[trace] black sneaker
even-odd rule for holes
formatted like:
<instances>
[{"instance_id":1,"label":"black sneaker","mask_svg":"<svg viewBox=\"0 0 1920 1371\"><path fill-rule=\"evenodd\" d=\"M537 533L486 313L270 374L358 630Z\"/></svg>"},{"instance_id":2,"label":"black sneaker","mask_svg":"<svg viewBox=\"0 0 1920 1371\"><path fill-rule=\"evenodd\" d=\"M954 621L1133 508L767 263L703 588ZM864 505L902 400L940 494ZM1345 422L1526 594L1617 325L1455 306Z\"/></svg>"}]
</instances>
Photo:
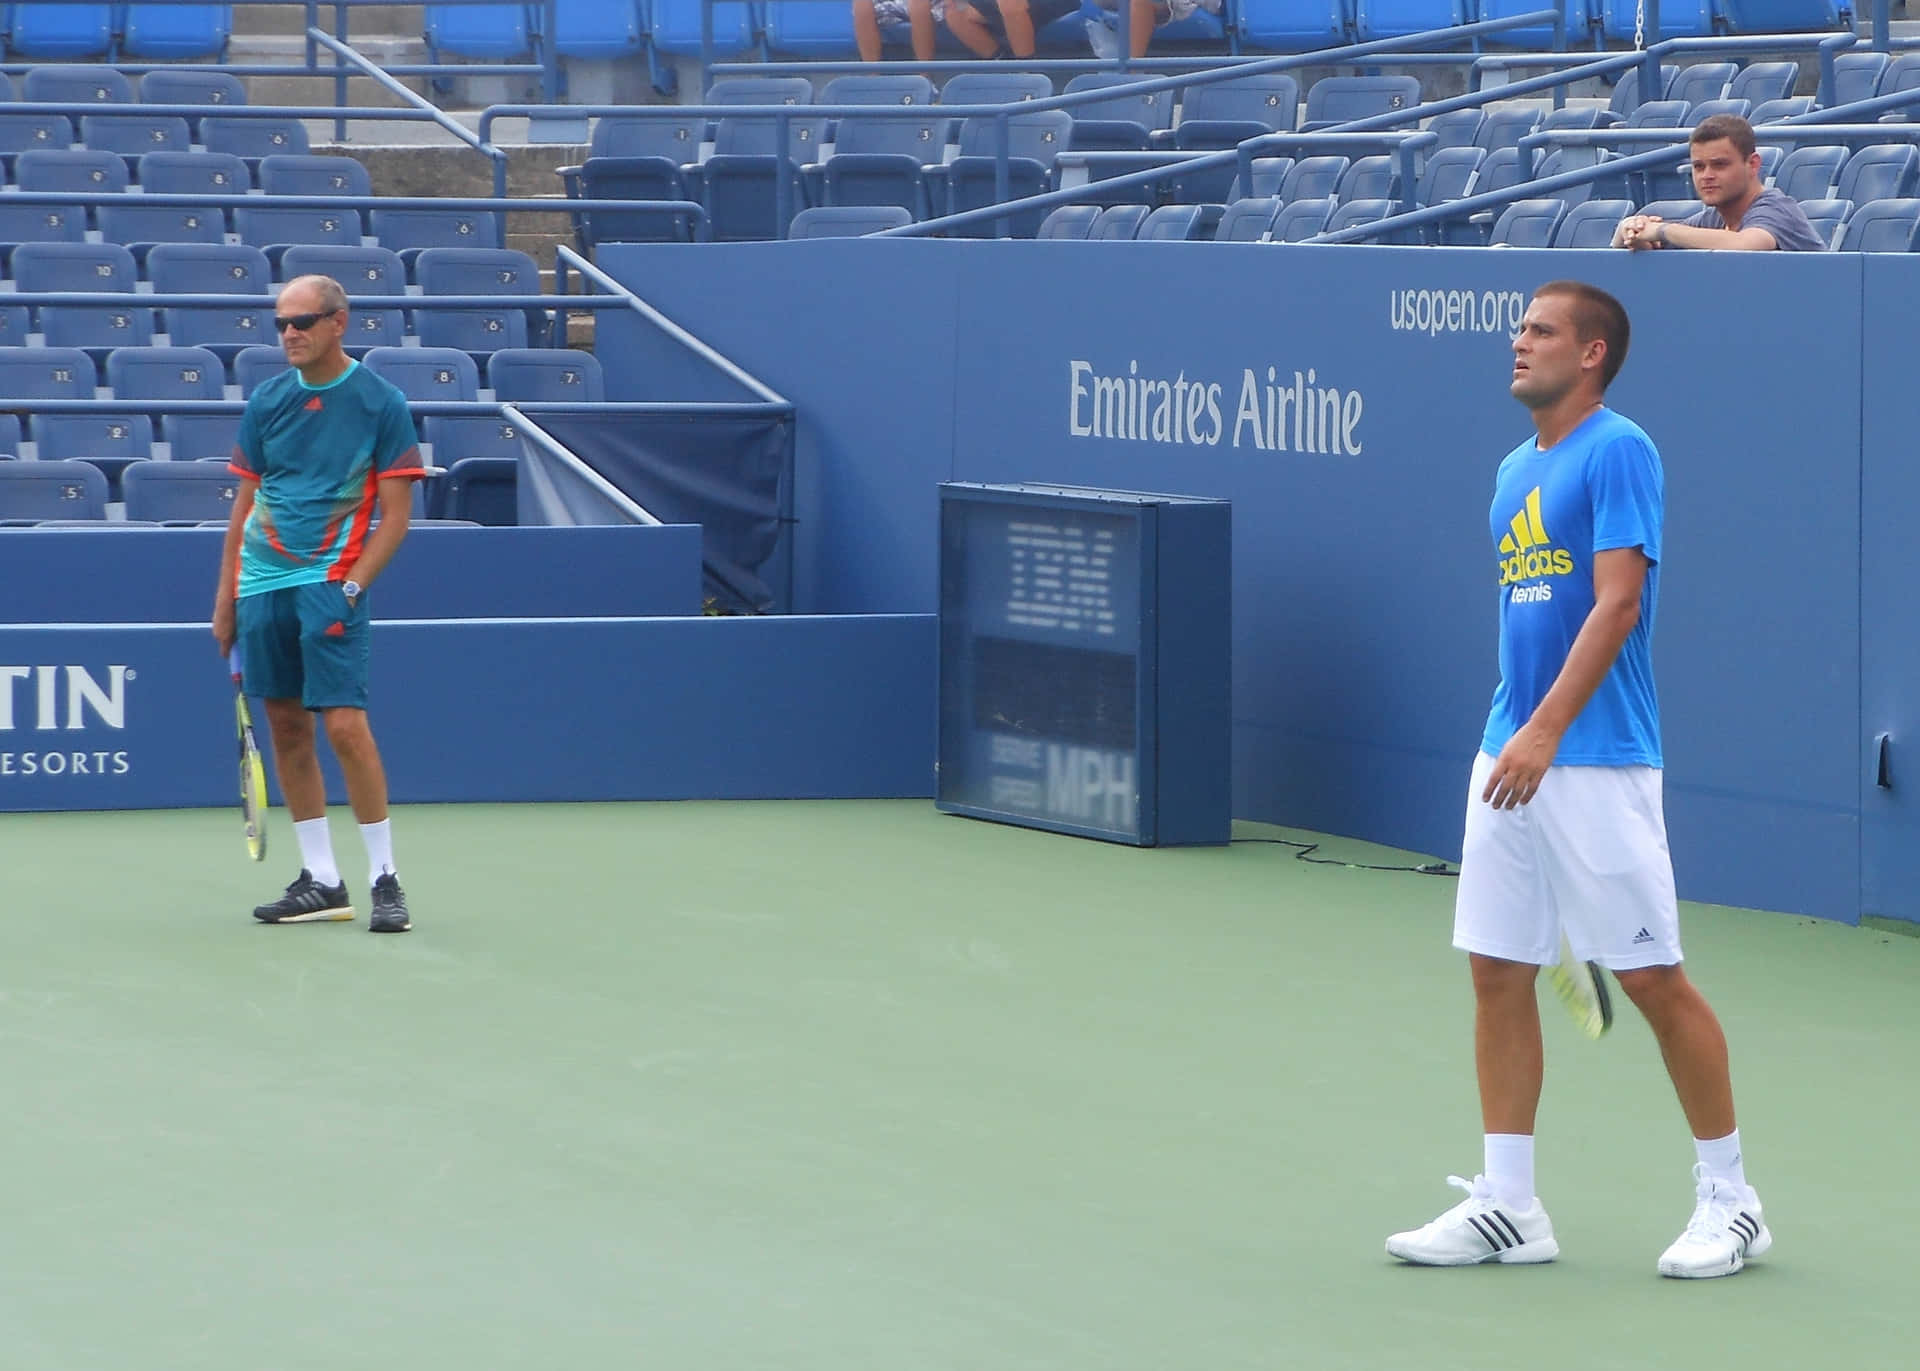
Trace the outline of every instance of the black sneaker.
<instances>
[{"instance_id":1,"label":"black sneaker","mask_svg":"<svg viewBox=\"0 0 1920 1371\"><path fill-rule=\"evenodd\" d=\"M390 872L381 875L374 883L372 889L372 911L368 931L393 933L409 931L412 927L405 897L396 876Z\"/></svg>"},{"instance_id":2,"label":"black sneaker","mask_svg":"<svg viewBox=\"0 0 1920 1371\"><path fill-rule=\"evenodd\" d=\"M261 922L272 924L351 920L355 917L344 882L331 887L320 885L304 867L294 882L287 887L284 895L276 901L254 908L254 917Z\"/></svg>"}]
</instances>

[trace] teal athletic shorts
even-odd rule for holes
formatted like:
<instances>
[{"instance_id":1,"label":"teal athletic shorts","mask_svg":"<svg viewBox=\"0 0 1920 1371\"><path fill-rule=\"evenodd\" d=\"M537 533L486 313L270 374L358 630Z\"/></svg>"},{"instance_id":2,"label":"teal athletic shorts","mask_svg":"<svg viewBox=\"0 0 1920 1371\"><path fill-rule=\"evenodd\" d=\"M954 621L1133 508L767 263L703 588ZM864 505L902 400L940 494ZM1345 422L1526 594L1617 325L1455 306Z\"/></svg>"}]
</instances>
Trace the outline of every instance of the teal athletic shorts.
<instances>
[{"instance_id":1,"label":"teal athletic shorts","mask_svg":"<svg viewBox=\"0 0 1920 1371\"><path fill-rule=\"evenodd\" d=\"M237 627L247 693L266 699L299 699L307 709L316 711L339 707L367 708L370 625L368 597L364 592L350 609L340 582L319 582L280 588L242 597L237 601Z\"/></svg>"}]
</instances>

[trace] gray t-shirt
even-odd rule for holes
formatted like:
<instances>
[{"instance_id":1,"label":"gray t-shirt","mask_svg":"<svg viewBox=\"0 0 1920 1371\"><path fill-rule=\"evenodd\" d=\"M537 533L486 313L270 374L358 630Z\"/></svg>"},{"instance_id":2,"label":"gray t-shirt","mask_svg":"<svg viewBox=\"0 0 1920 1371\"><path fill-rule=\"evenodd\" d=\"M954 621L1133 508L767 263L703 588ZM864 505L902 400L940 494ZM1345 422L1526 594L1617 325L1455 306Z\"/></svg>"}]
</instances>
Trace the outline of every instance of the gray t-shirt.
<instances>
[{"instance_id":1,"label":"gray t-shirt","mask_svg":"<svg viewBox=\"0 0 1920 1371\"><path fill-rule=\"evenodd\" d=\"M1785 251L1826 251L1829 245L1812 225L1796 200L1776 188L1766 188L1756 197L1741 220L1740 229L1760 228L1772 236L1778 249ZM1724 230L1727 225L1716 208L1707 208L1681 222L1691 226Z\"/></svg>"}]
</instances>

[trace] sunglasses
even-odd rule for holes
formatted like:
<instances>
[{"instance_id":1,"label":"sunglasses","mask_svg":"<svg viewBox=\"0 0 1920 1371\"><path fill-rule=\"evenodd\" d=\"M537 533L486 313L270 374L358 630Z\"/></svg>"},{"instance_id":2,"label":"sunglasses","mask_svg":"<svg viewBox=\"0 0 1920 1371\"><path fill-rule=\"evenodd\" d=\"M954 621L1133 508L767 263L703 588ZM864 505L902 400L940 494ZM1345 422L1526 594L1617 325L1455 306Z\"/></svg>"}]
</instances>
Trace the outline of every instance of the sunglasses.
<instances>
[{"instance_id":1,"label":"sunglasses","mask_svg":"<svg viewBox=\"0 0 1920 1371\"><path fill-rule=\"evenodd\" d=\"M276 335L290 328L298 332L306 332L322 320L333 316L339 312L336 308L328 310L291 316L275 316L274 323Z\"/></svg>"}]
</instances>

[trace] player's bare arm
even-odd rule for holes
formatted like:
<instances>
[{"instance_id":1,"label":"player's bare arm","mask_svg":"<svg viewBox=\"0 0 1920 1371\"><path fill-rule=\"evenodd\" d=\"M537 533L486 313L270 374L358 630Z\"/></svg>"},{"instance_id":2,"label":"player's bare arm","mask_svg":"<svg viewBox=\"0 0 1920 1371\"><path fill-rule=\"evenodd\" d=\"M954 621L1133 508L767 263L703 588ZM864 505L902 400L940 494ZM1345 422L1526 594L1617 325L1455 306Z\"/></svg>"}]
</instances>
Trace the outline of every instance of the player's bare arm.
<instances>
[{"instance_id":1,"label":"player's bare arm","mask_svg":"<svg viewBox=\"0 0 1920 1371\"><path fill-rule=\"evenodd\" d=\"M252 509L258 486L257 480L243 479L236 490L233 510L225 536L212 618L212 631L223 654L230 652L237 638L236 613L236 588L237 566L244 524Z\"/></svg>"},{"instance_id":2,"label":"player's bare arm","mask_svg":"<svg viewBox=\"0 0 1920 1371\"><path fill-rule=\"evenodd\" d=\"M1609 672L1625 640L1638 621L1648 562L1643 551L1639 547L1598 552L1594 560L1595 605L1581 628L1553 685L1525 725L1518 729L1500 751L1481 797L1497 808L1513 808L1531 801L1552 762L1562 737Z\"/></svg>"}]
</instances>

